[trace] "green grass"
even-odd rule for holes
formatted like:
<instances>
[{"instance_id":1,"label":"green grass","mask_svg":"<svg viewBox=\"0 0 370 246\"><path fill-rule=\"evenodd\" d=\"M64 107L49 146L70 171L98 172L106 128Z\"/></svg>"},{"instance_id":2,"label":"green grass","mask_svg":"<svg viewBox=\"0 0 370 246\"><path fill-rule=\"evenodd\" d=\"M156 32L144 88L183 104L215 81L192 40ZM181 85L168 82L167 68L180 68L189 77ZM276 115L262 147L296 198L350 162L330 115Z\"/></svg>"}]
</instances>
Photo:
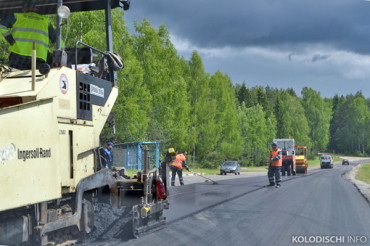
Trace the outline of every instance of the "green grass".
<instances>
[{"instance_id":1,"label":"green grass","mask_svg":"<svg viewBox=\"0 0 370 246\"><path fill-rule=\"evenodd\" d=\"M311 168L320 167L320 160L319 156L315 156L315 159L313 160L308 160L307 163L309 164L308 168ZM342 159L336 156L333 156L333 161L335 162L342 161Z\"/></svg>"},{"instance_id":2,"label":"green grass","mask_svg":"<svg viewBox=\"0 0 370 246\"><path fill-rule=\"evenodd\" d=\"M356 174L356 179L360 180L369 184L370 184L370 163L365 163L367 164L363 164L361 168L358 171L357 176Z\"/></svg>"},{"instance_id":3,"label":"green grass","mask_svg":"<svg viewBox=\"0 0 370 246\"><path fill-rule=\"evenodd\" d=\"M131 178L135 177L133 176L136 175L138 171L139 170L134 170L136 169L132 170L126 170L126 175L130 176Z\"/></svg>"},{"instance_id":4,"label":"green grass","mask_svg":"<svg viewBox=\"0 0 370 246\"><path fill-rule=\"evenodd\" d=\"M308 168L310 168L319 167L320 165L320 161L319 156L315 156L314 160L307 160L308 166L309 164Z\"/></svg>"}]
</instances>

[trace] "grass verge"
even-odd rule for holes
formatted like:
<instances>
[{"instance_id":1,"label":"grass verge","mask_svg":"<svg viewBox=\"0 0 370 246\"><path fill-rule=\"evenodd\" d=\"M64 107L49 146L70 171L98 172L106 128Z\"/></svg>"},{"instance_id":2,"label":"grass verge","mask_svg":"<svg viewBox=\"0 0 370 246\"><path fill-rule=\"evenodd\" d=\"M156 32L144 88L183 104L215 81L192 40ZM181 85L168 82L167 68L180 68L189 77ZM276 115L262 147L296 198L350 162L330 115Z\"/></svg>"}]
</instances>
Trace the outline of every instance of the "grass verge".
<instances>
[{"instance_id":1,"label":"grass verge","mask_svg":"<svg viewBox=\"0 0 370 246\"><path fill-rule=\"evenodd\" d=\"M134 169L132 170L126 170L126 175L130 176L131 178L135 175L137 174L138 170Z\"/></svg>"},{"instance_id":2,"label":"grass verge","mask_svg":"<svg viewBox=\"0 0 370 246\"><path fill-rule=\"evenodd\" d=\"M363 164L361 168L359 168L358 172L355 178L362 181L367 183L370 184L370 163L365 163L367 164Z\"/></svg>"}]
</instances>

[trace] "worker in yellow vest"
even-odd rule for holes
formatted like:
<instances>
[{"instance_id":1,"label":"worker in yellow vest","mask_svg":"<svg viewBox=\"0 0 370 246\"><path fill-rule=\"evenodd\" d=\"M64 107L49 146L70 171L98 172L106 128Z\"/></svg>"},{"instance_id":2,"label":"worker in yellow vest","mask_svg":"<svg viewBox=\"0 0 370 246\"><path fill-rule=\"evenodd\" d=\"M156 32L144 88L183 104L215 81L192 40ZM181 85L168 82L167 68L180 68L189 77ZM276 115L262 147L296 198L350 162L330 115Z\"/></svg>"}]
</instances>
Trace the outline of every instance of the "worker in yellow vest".
<instances>
[{"instance_id":1,"label":"worker in yellow vest","mask_svg":"<svg viewBox=\"0 0 370 246\"><path fill-rule=\"evenodd\" d=\"M179 154L176 155L176 159L172 162L171 166L172 172L171 186L175 186L175 181L176 173L177 173L179 177L180 185L184 185L184 183L182 173L183 165L190 173L190 170L186 162L187 151L183 153Z\"/></svg>"},{"instance_id":2,"label":"worker in yellow vest","mask_svg":"<svg viewBox=\"0 0 370 246\"><path fill-rule=\"evenodd\" d=\"M50 65L52 57L48 52L48 47L50 43L56 43L56 33L48 18L37 13L36 5L34 0L26 0L23 5L23 13L16 13L8 16L0 21L0 31L10 45L9 49L11 53L9 57L9 66L15 68L23 70L31 69L31 60L33 45L35 41L37 68L43 63L48 62Z\"/></svg>"},{"instance_id":3,"label":"worker in yellow vest","mask_svg":"<svg viewBox=\"0 0 370 246\"><path fill-rule=\"evenodd\" d=\"M282 164L282 152L277 146L277 142L273 142L272 147L272 151L270 152L269 161L269 166L268 173L269 185L267 186L275 186L276 183L276 188L280 187L280 181L281 183L280 175Z\"/></svg>"}]
</instances>

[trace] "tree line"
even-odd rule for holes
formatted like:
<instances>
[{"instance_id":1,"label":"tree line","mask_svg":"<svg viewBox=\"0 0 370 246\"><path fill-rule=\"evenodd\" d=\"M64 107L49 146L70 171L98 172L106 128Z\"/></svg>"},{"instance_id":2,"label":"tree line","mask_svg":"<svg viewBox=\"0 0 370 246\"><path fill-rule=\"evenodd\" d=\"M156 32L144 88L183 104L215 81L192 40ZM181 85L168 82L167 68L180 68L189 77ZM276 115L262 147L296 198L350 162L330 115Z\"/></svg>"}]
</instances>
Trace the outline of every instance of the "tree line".
<instances>
[{"instance_id":1,"label":"tree line","mask_svg":"<svg viewBox=\"0 0 370 246\"><path fill-rule=\"evenodd\" d=\"M117 130L115 135L110 127L106 127L101 135L102 146L108 139L117 143L136 141L149 141L160 140L163 151L172 146L179 152L186 151L203 167L215 167L225 160L237 160L243 165L265 165L274 138L294 138L297 144L307 146L311 156L323 151L362 155L370 152L370 131L368 127L370 119L370 100L364 97L361 92L344 96L336 95L332 98L323 98L319 92L307 87L303 88L299 95L291 88L286 89L256 86L252 88L245 83L239 84L233 82L228 75L219 71L212 74L205 72L201 56L194 50L189 61L179 55L170 39L170 34L163 24L156 30L147 19L135 23L135 33L131 34L125 24L122 11L114 10L112 25L115 51L123 57L125 68L118 73L119 94L114 109ZM64 33L68 33L68 39L64 41L68 47L73 47L78 39L99 49L105 50L105 37L104 14L100 11L81 13L74 13L70 18L68 27L64 26ZM2 41L2 48L6 52L6 44Z\"/></svg>"}]
</instances>

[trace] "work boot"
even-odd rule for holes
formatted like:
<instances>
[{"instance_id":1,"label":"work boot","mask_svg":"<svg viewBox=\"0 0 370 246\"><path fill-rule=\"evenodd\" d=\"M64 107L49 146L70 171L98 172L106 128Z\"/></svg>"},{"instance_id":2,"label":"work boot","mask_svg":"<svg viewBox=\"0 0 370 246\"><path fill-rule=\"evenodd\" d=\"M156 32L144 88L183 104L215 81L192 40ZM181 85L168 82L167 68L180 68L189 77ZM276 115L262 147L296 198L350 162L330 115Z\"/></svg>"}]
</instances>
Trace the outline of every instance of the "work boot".
<instances>
[{"instance_id":1,"label":"work boot","mask_svg":"<svg viewBox=\"0 0 370 246\"><path fill-rule=\"evenodd\" d=\"M276 184L276 188L278 188L282 186L280 184Z\"/></svg>"},{"instance_id":2,"label":"work boot","mask_svg":"<svg viewBox=\"0 0 370 246\"><path fill-rule=\"evenodd\" d=\"M171 186L175 186L175 184L173 183L171 183Z\"/></svg>"},{"instance_id":3,"label":"work boot","mask_svg":"<svg viewBox=\"0 0 370 246\"><path fill-rule=\"evenodd\" d=\"M180 183L182 187L184 184L184 183Z\"/></svg>"},{"instance_id":4,"label":"work boot","mask_svg":"<svg viewBox=\"0 0 370 246\"><path fill-rule=\"evenodd\" d=\"M267 185L267 187L271 187L276 185L273 183L269 183L271 184Z\"/></svg>"}]
</instances>

